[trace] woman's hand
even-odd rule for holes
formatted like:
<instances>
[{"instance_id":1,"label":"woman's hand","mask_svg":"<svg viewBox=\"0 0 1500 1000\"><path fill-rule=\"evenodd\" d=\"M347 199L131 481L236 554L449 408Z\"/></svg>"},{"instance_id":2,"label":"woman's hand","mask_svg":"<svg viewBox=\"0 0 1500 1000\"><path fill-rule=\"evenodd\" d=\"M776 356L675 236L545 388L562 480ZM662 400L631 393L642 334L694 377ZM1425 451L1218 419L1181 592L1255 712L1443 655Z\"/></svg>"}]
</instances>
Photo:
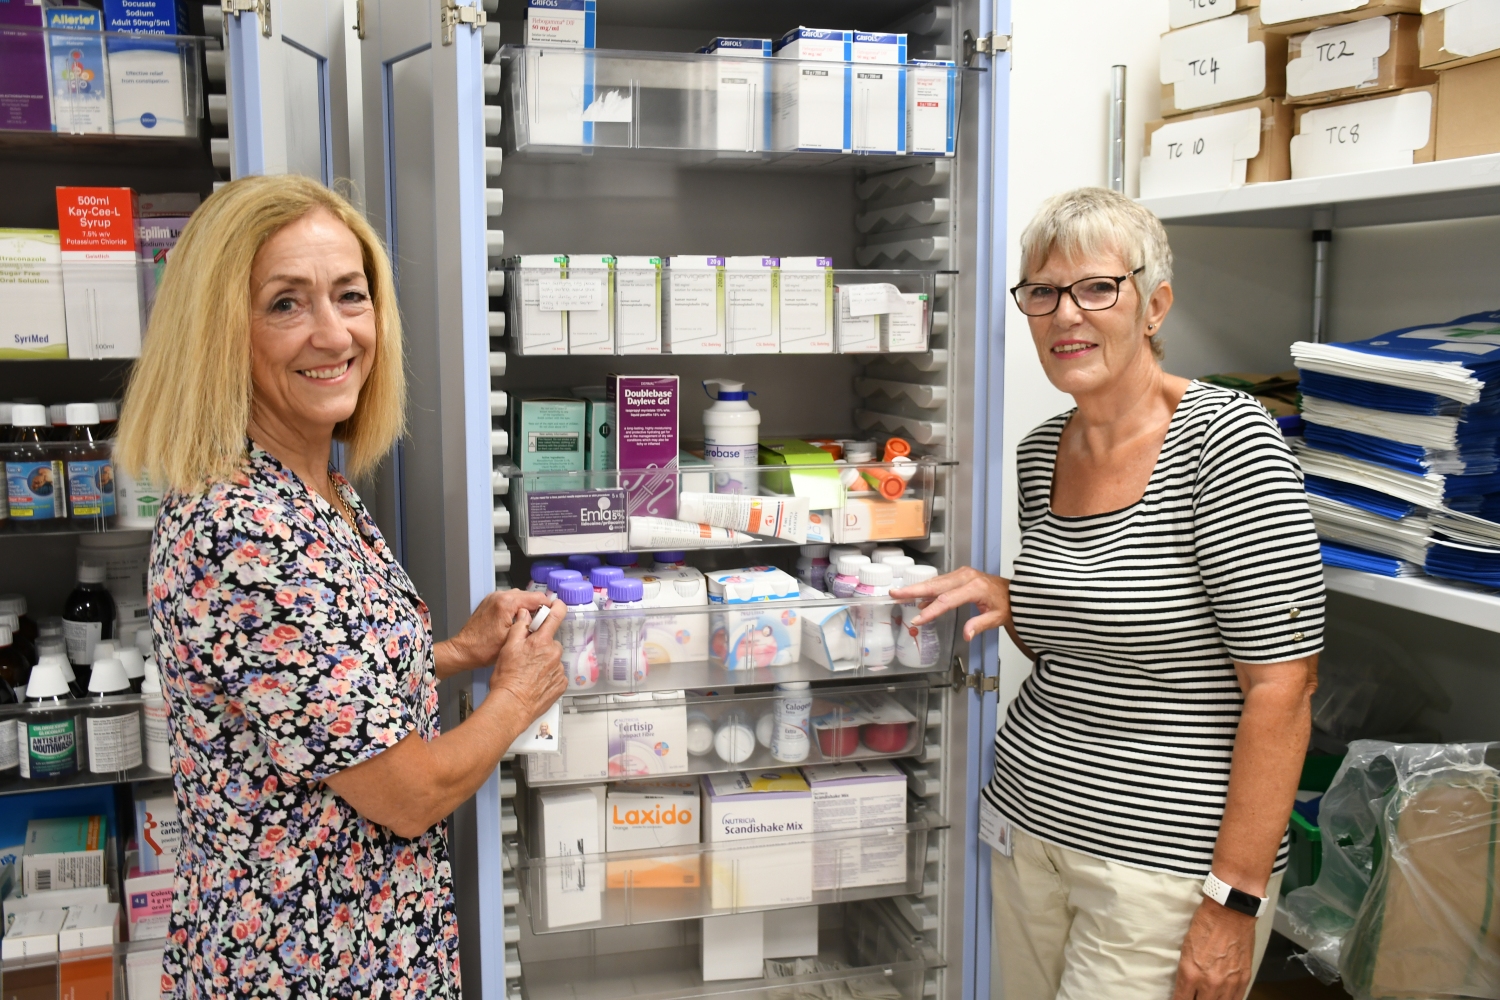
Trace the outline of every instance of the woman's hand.
<instances>
[{"instance_id":1,"label":"woman's hand","mask_svg":"<svg viewBox=\"0 0 1500 1000\"><path fill-rule=\"evenodd\" d=\"M554 600L550 605L549 616L533 634L527 630L533 616L524 609L519 612L502 648L490 677L491 692L504 694L515 700L516 711L525 719L523 729L540 716L568 689L567 677L561 665L561 645L555 639L555 634L567 611L563 602Z\"/></svg>"},{"instance_id":2,"label":"woman's hand","mask_svg":"<svg viewBox=\"0 0 1500 1000\"><path fill-rule=\"evenodd\" d=\"M891 596L899 600L931 598L911 624L920 625L931 621L948 611L969 603L975 604L980 613L967 621L964 630L965 641L972 640L979 632L998 627L1009 627L1011 623L1009 581L1001 577L982 573L970 567L966 567L911 586L891 589Z\"/></svg>"},{"instance_id":3,"label":"woman's hand","mask_svg":"<svg viewBox=\"0 0 1500 1000\"><path fill-rule=\"evenodd\" d=\"M1171 1000L1241 1000L1249 989L1254 957L1256 918L1229 909L1206 897L1195 913L1182 946L1175 987Z\"/></svg>"},{"instance_id":4,"label":"woman's hand","mask_svg":"<svg viewBox=\"0 0 1500 1000\"><path fill-rule=\"evenodd\" d=\"M494 665L518 614L523 610L533 614L548 601L542 592L519 590L494 591L484 598L459 633L451 639L436 644L434 649L436 674L441 679L463 671Z\"/></svg>"}]
</instances>

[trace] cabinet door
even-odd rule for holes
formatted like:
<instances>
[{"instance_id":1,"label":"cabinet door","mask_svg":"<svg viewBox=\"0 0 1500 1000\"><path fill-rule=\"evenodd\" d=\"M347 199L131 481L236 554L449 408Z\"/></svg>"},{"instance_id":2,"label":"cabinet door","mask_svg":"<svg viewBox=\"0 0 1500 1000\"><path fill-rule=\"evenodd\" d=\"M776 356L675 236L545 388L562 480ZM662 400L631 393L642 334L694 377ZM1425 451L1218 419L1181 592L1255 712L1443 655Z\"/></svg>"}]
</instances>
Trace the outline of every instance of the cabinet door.
<instances>
[{"instance_id":1,"label":"cabinet door","mask_svg":"<svg viewBox=\"0 0 1500 1000\"><path fill-rule=\"evenodd\" d=\"M331 185L338 178L350 177L350 108L347 71L349 59L357 59L357 39L346 0L233 0L237 10L225 14L225 34L227 42L232 176L297 172Z\"/></svg>"}]
</instances>

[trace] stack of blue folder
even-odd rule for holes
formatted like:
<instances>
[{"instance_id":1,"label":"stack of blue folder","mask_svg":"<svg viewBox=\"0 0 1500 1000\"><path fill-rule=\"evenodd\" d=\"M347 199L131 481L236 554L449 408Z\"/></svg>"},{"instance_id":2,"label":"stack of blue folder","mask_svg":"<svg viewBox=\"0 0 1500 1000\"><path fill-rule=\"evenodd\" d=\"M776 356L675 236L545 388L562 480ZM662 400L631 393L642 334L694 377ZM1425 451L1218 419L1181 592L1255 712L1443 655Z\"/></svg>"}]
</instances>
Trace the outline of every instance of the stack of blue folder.
<instances>
[{"instance_id":1,"label":"stack of blue folder","mask_svg":"<svg viewBox=\"0 0 1500 1000\"><path fill-rule=\"evenodd\" d=\"M1405 328L1362 341L1337 344L1294 343L1291 353L1300 371L1305 437L1294 446L1305 471L1310 502L1323 544L1324 563L1390 576L1414 575L1420 572L1500 589L1500 312L1471 314L1443 324Z\"/></svg>"}]
</instances>

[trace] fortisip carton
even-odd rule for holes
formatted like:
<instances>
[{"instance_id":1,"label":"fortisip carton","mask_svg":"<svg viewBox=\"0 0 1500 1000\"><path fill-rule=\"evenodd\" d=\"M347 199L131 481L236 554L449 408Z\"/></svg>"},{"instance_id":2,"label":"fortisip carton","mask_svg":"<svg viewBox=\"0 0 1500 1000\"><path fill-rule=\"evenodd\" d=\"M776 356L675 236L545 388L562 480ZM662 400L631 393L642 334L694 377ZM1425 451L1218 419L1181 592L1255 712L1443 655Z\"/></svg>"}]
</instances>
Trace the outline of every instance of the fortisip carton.
<instances>
[{"instance_id":1,"label":"fortisip carton","mask_svg":"<svg viewBox=\"0 0 1500 1000\"><path fill-rule=\"evenodd\" d=\"M776 327L776 310L778 295L778 257L727 257L725 261L725 336L727 353L735 354L780 353L780 343Z\"/></svg>"},{"instance_id":2,"label":"fortisip carton","mask_svg":"<svg viewBox=\"0 0 1500 1000\"><path fill-rule=\"evenodd\" d=\"M615 261L614 256L601 254L579 255L568 254L567 258L568 316L568 354L611 354L615 353L614 332L613 272Z\"/></svg>"},{"instance_id":3,"label":"fortisip carton","mask_svg":"<svg viewBox=\"0 0 1500 1000\"><path fill-rule=\"evenodd\" d=\"M141 312L137 262L135 193L129 188L58 187L56 191L69 358L123 358L139 356L141 341Z\"/></svg>"},{"instance_id":4,"label":"fortisip carton","mask_svg":"<svg viewBox=\"0 0 1500 1000\"><path fill-rule=\"evenodd\" d=\"M615 352L619 354L660 354L662 350L662 258L651 256L618 256L616 260L614 276L615 286L615 317L614 324Z\"/></svg>"},{"instance_id":5,"label":"fortisip carton","mask_svg":"<svg viewBox=\"0 0 1500 1000\"><path fill-rule=\"evenodd\" d=\"M832 257L785 257L780 259L778 282L777 336L782 353L832 353L834 349L834 278Z\"/></svg>"},{"instance_id":6,"label":"fortisip carton","mask_svg":"<svg viewBox=\"0 0 1500 1000\"><path fill-rule=\"evenodd\" d=\"M802 770L812 792L814 833L861 830L872 831L868 835L842 838L820 838L814 849L814 890L822 890L902 882L906 877L906 834L889 830L906 824L906 775L888 759L808 766Z\"/></svg>"},{"instance_id":7,"label":"fortisip carton","mask_svg":"<svg viewBox=\"0 0 1500 1000\"><path fill-rule=\"evenodd\" d=\"M721 354L725 352L725 293L724 258L674 256L663 260L668 291L663 301L663 330L666 352L676 354Z\"/></svg>"},{"instance_id":8,"label":"fortisip carton","mask_svg":"<svg viewBox=\"0 0 1500 1000\"><path fill-rule=\"evenodd\" d=\"M648 661L654 667L671 663L700 662L708 660L709 638L709 616L705 613L680 613L672 615L651 614L645 617L644 643ZM708 604L708 592L703 572L692 567L643 569L632 567L625 569L625 574L643 581L643 607L650 609L676 608L689 609L705 609Z\"/></svg>"},{"instance_id":9,"label":"fortisip carton","mask_svg":"<svg viewBox=\"0 0 1500 1000\"><path fill-rule=\"evenodd\" d=\"M59 235L54 230L0 229L0 358L11 359L43 358L64 358L68 356L63 279Z\"/></svg>"},{"instance_id":10,"label":"fortisip carton","mask_svg":"<svg viewBox=\"0 0 1500 1000\"><path fill-rule=\"evenodd\" d=\"M851 150L850 117L851 70L848 64L852 58L853 32L799 27L788 32L776 44L774 54L780 62L775 68L774 129L776 148L835 152Z\"/></svg>"},{"instance_id":11,"label":"fortisip carton","mask_svg":"<svg viewBox=\"0 0 1500 1000\"><path fill-rule=\"evenodd\" d=\"M610 786L606 797L606 848L609 852L649 850L698 844L700 839L699 790L696 779L625 781ZM690 888L700 885L699 856L695 853L676 855L661 853L642 858L608 862L606 878L609 888Z\"/></svg>"},{"instance_id":12,"label":"fortisip carton","mask_svg":"<svg viewBox=\"0 0 1500 1000\"><path fill-rule=\"evenodd\" d=\"M47 29L49 83L54 127L56 131L78 134L89 133L110 133L113 126L103 33L104 26L102 12L88 7L49 7L43 10Z\"/></svg>"},{"instance_id":13,"label":"fortisip carton","mask_svg":"<svg viewBox=\"0 0 1500 1000\"><path fill-rule=\"evenodd\" d=\"M111 100L115 134L182 136L187 134L184 110L184 61L176 42L135 37L111 38L108 53ZM138 35L188 35L186 5L179 0L103 0L107 30Z\"/></svg>"},{"instance_id":14,"label":"fortisip carton","mask_svg":"<svg viewBox=\"0 0 1500 1000\"><path fill-rule=\"evenodd\" d=\"M612 706L607 714L608 766L610 778L646 777L686 772L688 768L686 703L663 704L662 692L611 695Z\"/></svg>"},{"instance_id":15,"label":"fortisip carton","mask_svg":"<svg viewBox=\"0 0 1500 1000\"><path fill-rule=\"evenodd\" d=\"M795 577L775 567L756 566L743 569L713 572L707 575L710 604L717 608L713 615L710 651L712 660L730 670L786 666L797 662L801 653L802 630L798 607L786 605L800 598L800 586Z\"/></svg>"},{"instance_id":16,"label":"fortisip carton","mask_svg":"<svg viewBox=\"0 0 1500 1000\"><path fill-rule=\"evenodd\" d=\"M537 854L548 859L543 869L542 916L545 926L553 928L596 922L602 918L604 864L596 860L586 862L583 858L598 855L603 851L603 798L592 788L543 788L536 793Z\"/></svg>"},{"instance_id":17,"label":"fortisip carton","mask_svg":"<svg viewBox=\"0 0 1500 1000\"><path fill-rule=\"evenodd\" d=\"M772 90L771 67L772 43L770 39L717 37L699 52L718 56L723 62L712 64L714 103L713 107L714 127L717 148L723 150L755 151L767 149L771 144L771 100Z\"/></svg>"},{"instance_id":18,"label":"fortisip carton","mask_svg":"<svg viewBox=\"0 0 1500 1000\"><path fill-rule=\"evenodd\" d=\"M708 843L750 842L741 847L727 846L709 852L706 871L711 879L711 905L716 909L804 904L812 901L813 821L811 789L797 770L736 772L708 775L703 778L703 840Z\"/></svg>"},{"instance_id":19,"label":"fortisip carton","mask_svg":"<svg viewBox=\"0 0 1500 1000\"><path fill-rule=\"evenodd\" d=\"M901 154L906 152L907 77L905 68L907 48L906 34L863 32L855 31L850 48L852 62L849 107L851 148L856 151Z\"/></svg>"},{"instance_id":20,"label":"fortisip carton","mask_svg":"<svg viewBox=\"0 0 1500 1000\"><path fill-rule=\"evenodd\" d=\"M607 400L613 409L616 430L614 458L615 468L622 471L618 485L626 491L629 516L674 518L676 513L677 481L679 390L678 375L649 376L609 374L606 379Z\"/></svg>"},{"instance_id":21,"label":"fortisip carton","mask_svg":"<svg viewBox=\"0 0 1500 1000\"><path fill-rule=\"evenodd\" d=\"M907 69L906 152L911 155L938 156L951 156L955 155L957 70L954 61L938 60L911 60Z\"/></svg>"}]
</instances>

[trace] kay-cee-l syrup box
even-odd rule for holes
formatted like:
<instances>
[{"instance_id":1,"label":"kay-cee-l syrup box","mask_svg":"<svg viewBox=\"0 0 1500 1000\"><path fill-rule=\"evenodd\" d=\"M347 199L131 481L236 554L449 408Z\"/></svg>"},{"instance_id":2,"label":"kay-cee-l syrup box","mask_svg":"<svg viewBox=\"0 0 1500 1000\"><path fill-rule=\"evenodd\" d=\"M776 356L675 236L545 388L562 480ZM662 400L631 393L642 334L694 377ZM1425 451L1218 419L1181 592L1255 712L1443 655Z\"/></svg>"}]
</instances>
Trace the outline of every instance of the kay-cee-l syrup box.
<instances>
[{"instance_id":1,"label":"kay-cee-l syrup box","mask_svg":"<svg viewBox=\"0 0 1500 1000\"><path fill-rule=\"evenodd\" d=\"M70 358L119 358L138 357L141 345L141 307L137 264L136 195L130 188L60 187L56 189L69 354Z\"/></svg>"}]
</instances>

